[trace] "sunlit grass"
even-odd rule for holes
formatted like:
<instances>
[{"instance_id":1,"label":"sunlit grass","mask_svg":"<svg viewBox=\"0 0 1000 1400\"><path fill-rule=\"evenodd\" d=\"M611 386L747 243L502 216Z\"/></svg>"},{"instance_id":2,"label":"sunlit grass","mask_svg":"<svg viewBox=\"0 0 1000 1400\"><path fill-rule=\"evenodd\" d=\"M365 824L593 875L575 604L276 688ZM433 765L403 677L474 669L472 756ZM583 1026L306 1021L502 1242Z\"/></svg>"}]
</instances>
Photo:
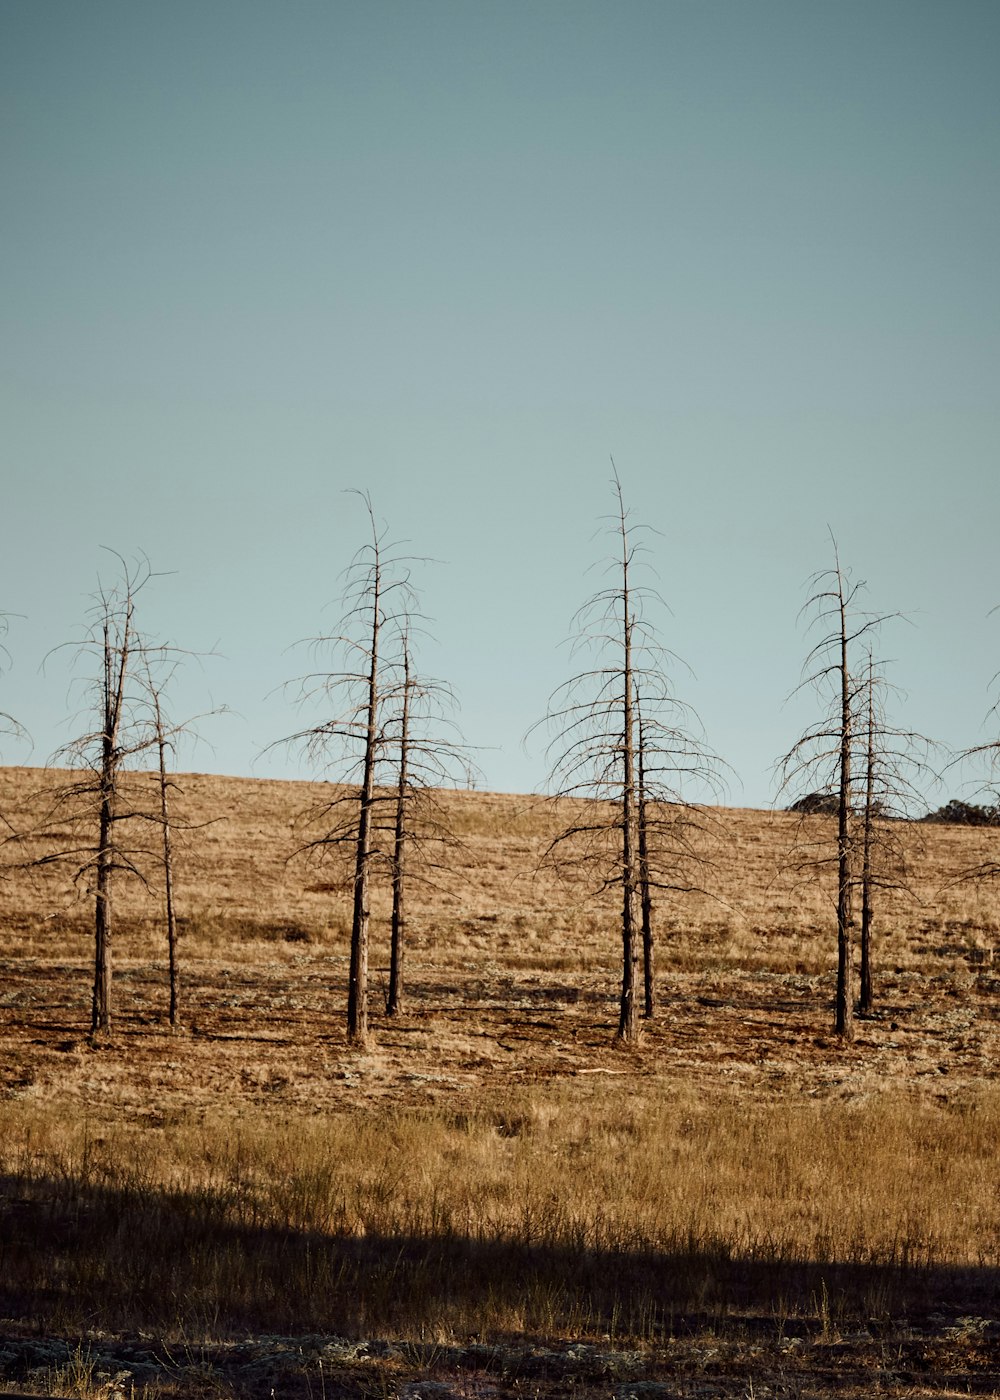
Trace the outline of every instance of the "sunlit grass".
<instances>
[{"instance_id":1,"label":"sunlit grass","mask_svg":"<svg viewBox=\"0 0 1000 1400\"><path fill-rule=\"evenodd\" d=\"M553 835L574 811L571 804L513 795L456 792L440 794L442 810L462 846L427 883L414 883L409 897L413 946L431 946L442 965L472 953L557 966L614 967L618 949L617 898L613 891L596 899L584 871L551 869L541 859ZM176 802L178 830L175 884L183 938L189 956L215 956L235 945L296 943L337 951L349 936L349 873L342 863L296 859L297 817L316 802L316 784L182 775ZM816 972L828 963L836 910L832 866L820 871L796 869L803 852L832 850L832 819L720 808L710 820L701 875L706 894L658 894L655 907L662 967L686 971L727 967ZM991 954L1000 934L996 889L955 882L962 870L1000 856L1000 831L932 824L903 831L910 850L910 891L886 892L879 900L875 937L897 966L919 966L928 938L975 959ZM43 957L53 949L53 935L86 936L91 921L85 882L75 887L64 869L48 868L0 882L0 905L11 951ZM155 868L149 888L122 880L115 895L120 947L128 957L154 955L162 939ZM33 795L65 776L32 769L0 769L0 809L16 828L30 825ZM379 886L373 902L376 935L388 912L388 893Z\"/></svg>"}]
</instances>

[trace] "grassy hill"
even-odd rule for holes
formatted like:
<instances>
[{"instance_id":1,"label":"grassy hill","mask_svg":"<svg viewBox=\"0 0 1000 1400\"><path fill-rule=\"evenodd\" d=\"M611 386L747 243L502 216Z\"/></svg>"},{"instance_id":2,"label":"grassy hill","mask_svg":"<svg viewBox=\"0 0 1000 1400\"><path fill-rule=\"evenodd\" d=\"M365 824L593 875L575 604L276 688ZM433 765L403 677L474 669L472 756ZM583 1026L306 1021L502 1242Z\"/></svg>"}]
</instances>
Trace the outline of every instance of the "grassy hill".
<instances>
[{"instance_id":1,"label":"grassy hill","mask_svg":"<svg viewBox=\"0 0 1000 1400\"><path fill-rule=\"evenodd\" d=\"M831 1035L836 943L832 871L802 873L796 852L832 841L831 819L742 810L712 812L703 894L657 898L660 1009L634 1050L614 1046L621 953L614 894L595 900L579 874L565 880L538 863L567 809L535 798L479 793L441 794L450 825L462 843L445 870L411 892L406 1015L391 1021L380 1012L388 959L386 891L373 905L373 1046L360 1053L344 1037L350 906L339 867L292 859L318 785L184 775L178 796L177 902L182 921L181 1028L166 1025L165 941L157 889L122 885L115 945L115 1037L89 1043L92 908L60 868L8 872L0 888L0 1208L4 1233L0 1331L19 1358L35 1333L100 1343L145 1385L127 1339L139 1333L195 1349L223 1393L317 1395L324 1354L343 1394L395 1394L422 1381L514 1393L511 1368L540 1394L646 1380L679 1395L708 1369L721 1393L860 1394L874 1369L884 1393L917 1394L906 1368L983 1388L995 1365L1000 1254L998 891L955 882L962 869L1000 857L1000 831L921 824L908 829L910 894L887 897L876 926L876 1012L847 1047ZM259 1369L236 1373L236 1342L281 1333L301 1339L276 1388ZM23 829L52 773L0 769L0 814ZM43 1369L49 1387L104 1383L78 1357ZM302 1345L304 1335L384 1341L353 1359ZM190 1366L171 1380L157 1352L156 1393L193 1394Z\"/></svg>"}]
</instances>

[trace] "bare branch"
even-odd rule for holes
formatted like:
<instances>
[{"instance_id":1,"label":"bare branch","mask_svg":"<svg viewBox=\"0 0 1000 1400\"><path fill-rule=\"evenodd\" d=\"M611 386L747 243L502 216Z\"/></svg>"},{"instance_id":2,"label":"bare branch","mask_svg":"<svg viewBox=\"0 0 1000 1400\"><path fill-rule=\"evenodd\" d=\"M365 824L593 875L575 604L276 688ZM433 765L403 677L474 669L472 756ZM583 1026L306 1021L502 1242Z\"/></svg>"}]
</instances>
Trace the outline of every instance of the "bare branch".
<instances>
[{"instance_id":1,"label":"bare branch","mask_svg":"<svg viewBox=\"0 0 1000 1400\"><path fill-rule=\"evenodd\" d=\"M370 539L357 551L343 575L339 620L335 631L314 636L304 643L316 661L314 668L289 684L298 704L307 708L328 707L331 713L280 742L297 748L338 787L304 813L297 826L302 837L293 856L342 858L338 886L353 889L351 956L347 1017L349 1039L363 1045L368 1038L368 990L369 892L374 875L385 869L393 879L394 1013L401 1005L402 907L408 854L439 838L427 795L433 786L473 780L473 765L448 712L454 698L444 684L417 676L412 664L412 639L425 630L410 575L416 558L402 554L378 524L368 493L357 492L368 514Z\"/></svg>"},{"instance_id":2,"label":"bare branch","mask_svg":"<svg viewBox=\"0 0 1000 1400\"><path fill-rule=\"evenodd\" d=\"M623 966L618 1037L628 1042L637 1039L636 968L640 916L646 971L646 1012L653 1013L651 889L680 891L696 885L684 867L697 868L703 857L694 843L666 838L672 824L651 815L660 807L693 814L697 810L684 795L694 784L717 793L723 764L705 746L692 710L674 695L667 675L677 667L677 658L659 643L650 613L662 600L656 590L637 585L634 574L639 556L619 477L612 460L612 486L617 507L609 523L616 550L608 565L615 582L592 595L574 615L571 657L586 664L552 694L546 715L530 729L525 739L544 731L550 795L584 802L579 814L553 838L541 859L558 869L583 868L596 895L617 886L621 894Z\"/></svg>"}]
</instances>

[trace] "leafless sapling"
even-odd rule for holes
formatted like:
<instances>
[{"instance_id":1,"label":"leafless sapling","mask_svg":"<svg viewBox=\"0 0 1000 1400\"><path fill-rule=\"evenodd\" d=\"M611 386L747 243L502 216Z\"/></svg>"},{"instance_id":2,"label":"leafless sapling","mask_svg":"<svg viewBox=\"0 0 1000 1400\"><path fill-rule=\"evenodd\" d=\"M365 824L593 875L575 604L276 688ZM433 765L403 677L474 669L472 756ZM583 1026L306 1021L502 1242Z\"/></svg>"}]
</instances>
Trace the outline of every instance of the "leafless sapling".
<instances>
[{"instance_id":1,"label":"leafless sapling","mask_svg":"<svg viewBox=\"0 0 1000 1400\"><path fill-rule=\"evenodd\" d=\"M698 809L680 797L680 784L686 780L714 786L720 765L695 735L692 712L673 695L665 673L675 658L657 643L649 615L658 595L637 581L638 551L617 472L612 477L616 506L611 525L616 541L612 584L592 596L574 617L574 655L587 654L589 664L554 693L543 724L552 736L546 750L550 762L549 791L555 796L574 800L575 819L552 840L544 858L558 866L582 865L590 872L595 893L619 892L622 969L617 1040L632 1043L640 1037L637 961L643 940L643 904L649 921L652 889L699 890L690 869L699 859L692 835ZM648 968L652 979L651 926ZM651 986L647 1006L655 1001Z\"/></svg>"}]
</instances>

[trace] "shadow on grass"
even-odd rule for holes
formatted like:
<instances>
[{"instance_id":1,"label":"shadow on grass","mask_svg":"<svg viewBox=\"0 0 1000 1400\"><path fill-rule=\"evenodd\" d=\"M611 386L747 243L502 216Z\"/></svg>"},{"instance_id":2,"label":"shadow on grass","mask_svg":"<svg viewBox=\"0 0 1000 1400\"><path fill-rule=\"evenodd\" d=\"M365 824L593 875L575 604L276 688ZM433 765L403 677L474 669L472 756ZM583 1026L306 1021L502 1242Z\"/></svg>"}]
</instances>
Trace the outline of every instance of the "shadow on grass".
<instances>
[{"instance_id":1,"label":"shadow on grass","mask_svg":"<svg viewBox=\"0 0 1000 1400\"><path fill-rule=\"evenodd\" d=\"M473 1338L484 1341L515 1336L647 1342L704 1329L814 1336L860 1325L877 1332L880 1320L943 1315L994 1316L1000 1283L1000 1269L929 1266L902 1258L878 1263L739 1256L723 1247L679 1246L663 1253L597 1250L567 1240L472 1238L446 1232L386 1237L308 1233L254 1221L242 1196L237 1221L233 1201L218 1193L152 1190L146 1185L112 1187L48 1177L0 1177L0 1314L23 1327L62 1334L98 1329L119 1335L147 1331L191 1338L320 1332L346 1337Z\"/></svg>"}]
</instances>

